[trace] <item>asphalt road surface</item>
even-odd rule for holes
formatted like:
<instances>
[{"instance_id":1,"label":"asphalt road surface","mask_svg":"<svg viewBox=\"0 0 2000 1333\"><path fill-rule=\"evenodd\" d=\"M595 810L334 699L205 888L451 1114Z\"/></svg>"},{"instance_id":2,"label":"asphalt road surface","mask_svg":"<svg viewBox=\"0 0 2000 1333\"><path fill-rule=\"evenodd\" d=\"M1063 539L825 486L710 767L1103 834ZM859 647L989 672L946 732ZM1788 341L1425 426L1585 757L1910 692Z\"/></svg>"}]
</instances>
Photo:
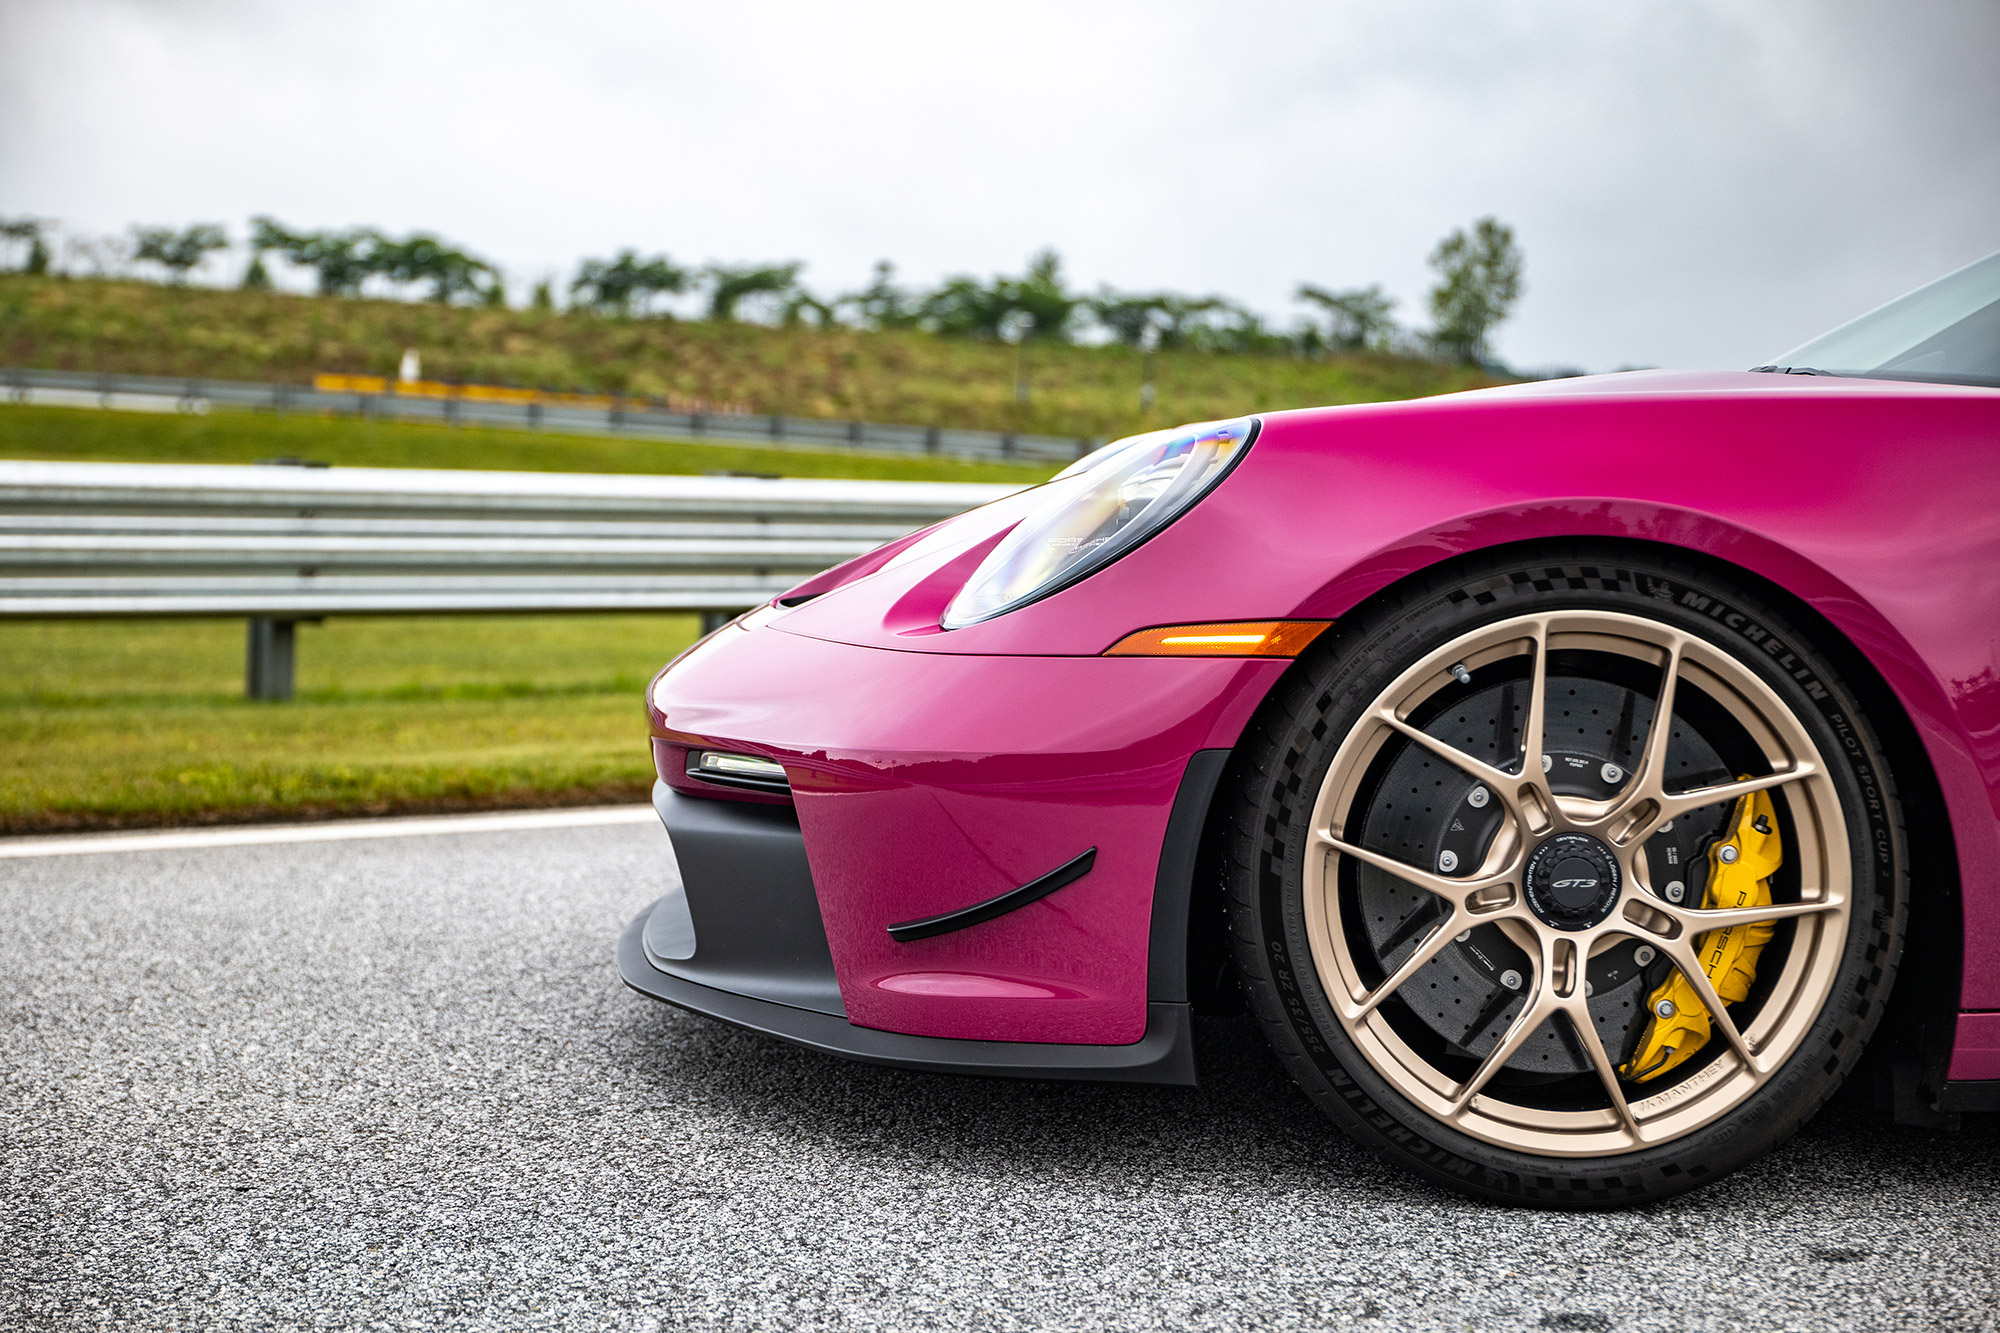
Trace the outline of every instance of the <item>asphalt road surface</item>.
<instances>
[{"instance_id":1,"label":"asphalt road surface","mask_svg":"<svg viewBox=\"0 0 2000 1333\"><path fill-rule=\"evenodd\" d=\"M626 991L612 963L617 931L661 890L657 828L632 823L392 838L0 859L0 1328L961 1329L1983 1329L2000 1327L2000 1131L1987 1119L1955 1134L1896 1129L1859 1105L1838 1105L1777 1156L1691 1198L1610 1216L1557 1215L1473 1205L1404 1177L1348 1143L1296 1094L1240 1020L1204 1023L1200 1091L998 1082L918 1075L837 1062L670 1009Z\"/></svg>"}]
</instances>

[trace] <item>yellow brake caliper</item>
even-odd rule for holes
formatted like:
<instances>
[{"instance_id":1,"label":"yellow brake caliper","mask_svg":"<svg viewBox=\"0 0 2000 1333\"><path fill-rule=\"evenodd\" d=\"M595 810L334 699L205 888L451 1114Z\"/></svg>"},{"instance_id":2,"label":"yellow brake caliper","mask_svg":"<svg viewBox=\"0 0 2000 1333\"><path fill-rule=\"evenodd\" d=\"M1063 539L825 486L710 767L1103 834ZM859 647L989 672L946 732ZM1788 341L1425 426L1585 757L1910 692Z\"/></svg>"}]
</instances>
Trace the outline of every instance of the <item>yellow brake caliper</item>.
<instances>
[{"instance_id":1,"label":"yellow brake caliper","mask_svg":"<svg viewBox=\"0 0 2000 1333\"><path fill-rule=\"evenodd\" d=\"M1771 904L1769 878L1782 863L1782 849L1768 792L1755 792L1739 798L1732 815L1733 834L1710 850L1707 888L1702 906L1710 909ZM1699 1052L1711 1037L1711 1015L1683 974L1676 969L1648 998L1649 1021L1632 1059L1619 1072L1640 1083L1665 1074ZM1697 941L1696 953L1719 998L1727 1005L1745 1000L1754 982L1759 956L1776 929L1773 921L1709 930Z\"/></svg>"}]
</instances>

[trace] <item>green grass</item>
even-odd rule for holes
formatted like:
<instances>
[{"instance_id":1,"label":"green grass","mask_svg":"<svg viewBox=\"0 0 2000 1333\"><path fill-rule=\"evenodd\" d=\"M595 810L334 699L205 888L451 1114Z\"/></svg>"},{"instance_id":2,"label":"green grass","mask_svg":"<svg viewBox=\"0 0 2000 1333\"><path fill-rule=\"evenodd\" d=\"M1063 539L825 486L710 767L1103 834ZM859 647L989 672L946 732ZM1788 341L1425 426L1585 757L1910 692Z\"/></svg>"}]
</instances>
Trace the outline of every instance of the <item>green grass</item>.
<instances>
[{"instance_id":1,"label":"green grass","mask_svg":"<svg viewBox=\"0 0 2000 1333\"><path fill-rule=\"evenodd\" d=\"M403 348L418 348L427 377L476 382L582 388L740 405L756 412L1107 438L1165 425L1295 407L1416 397L1494 382L1477 370L1368 353L1324 358L1169 351L1156 356L1157 402L1149 414L1139 412L1140 355L1126 347L1042 346L1032 352L1029 402L1015 401L1016 351L1010 346L910 332L867 332L450 307L429 303L329 298L13 274L0 276L0 365L102 372L304 382L318 371L394 375Z\"/></svg>"},{"instance_id":2,"label":"green grass","mask_svg":"<svg viewBox=\"0 0 2000 1333\"><path fill-rule=\"evenodd\" d=\"M338 619L298 628L298 699L282 705L242 699L242 621L13 622L0 629L0 833L640 800L652 782L641 691L649 676L697 635L697 621L686 615Z\"/></svg>"},{"instance_id":3,"label":"green grass","mask_svg":"<svg viewBox=\"0 0 2000 1333\"><path fill-rule=\"evenodd\" d=\"M339 619L299 629L298 700L277 706L242 700L242 621L0 623L0 831L19 832L640 799L651 782L640 690L645 679L695 635L690 616L468 618ZM0 366L303 382L319 371L391 374L404 347L419 348L428 378L595 389L739 405L761 412L1093 437L1287 407L1413 397L1490 383L1479 371L1367 354L1326 359L1168 352L1157 357L1155 410L1138 412L1139 354L1121 347L1035 348L1029 402L1016 402L1014 349L927 335L594 317L154 286L146 283L0 275ZM191 417L0 406L0 458L234 463L290 454L339 465L635 473L755 472L789 476L1035 482L1054 469L238 413Z\"/></svg>"},{"instance_id":4,"label":"green grass","mask_svg":"<svg viewBox=\"0 0 2000 1333\"><path fill-rule=\"evenodd\" d=\"M297 456L347 466L681 474L733 471L785 476L1031 484L1052 475L1059 465L1029 466L734 447L718 445L574 436L243 412L189 416L47 407L0 406L0 458L171 463L250 463L262 458Z\"/></svg>"}]
</instances>

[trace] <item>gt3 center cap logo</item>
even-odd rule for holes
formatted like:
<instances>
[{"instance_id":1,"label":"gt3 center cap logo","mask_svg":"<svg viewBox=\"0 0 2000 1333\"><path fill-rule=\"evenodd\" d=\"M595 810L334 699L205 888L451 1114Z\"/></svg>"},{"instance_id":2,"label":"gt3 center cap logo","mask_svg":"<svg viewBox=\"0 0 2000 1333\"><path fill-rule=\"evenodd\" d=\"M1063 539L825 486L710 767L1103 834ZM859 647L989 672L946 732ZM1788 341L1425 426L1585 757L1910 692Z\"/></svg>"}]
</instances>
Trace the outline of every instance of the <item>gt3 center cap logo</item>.
<instances>
[{"instance_id":1,"label":"gt3 center cap logo","mask_svg":"<svg viewBox=\"0 0 2000 1333\"><path fill-rule=\"evenodd\" d=\"M1597 924L1607 916L1618 901L1621 881L1618 862L1607 846L1593 836L1577 833L1562 833L1543 842L1529 858L1525 876L1525 892L1530 908L1547 924L1562 930L1581 930Z\"/></svg>"}]
</instances>

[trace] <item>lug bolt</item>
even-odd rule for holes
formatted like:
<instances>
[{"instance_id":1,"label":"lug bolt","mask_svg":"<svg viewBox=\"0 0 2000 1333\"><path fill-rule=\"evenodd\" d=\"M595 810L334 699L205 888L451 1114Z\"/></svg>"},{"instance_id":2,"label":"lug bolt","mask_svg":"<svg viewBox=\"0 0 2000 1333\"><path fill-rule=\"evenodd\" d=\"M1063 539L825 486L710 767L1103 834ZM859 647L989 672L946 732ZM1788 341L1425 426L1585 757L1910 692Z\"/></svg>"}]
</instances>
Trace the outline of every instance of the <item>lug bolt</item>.
<instances>
[{"instance_id":1,"label":"lug bolt","mask_svg":"<svg viewBox=\"0 0 2000 1333\"><path fill-rule=\"evenodd\" d=\"M1502 986L1510 990L1519 990L1523 983L1523 978L1519 970L1509 969L1502 972L1499 979Z\"/></svg>"},{"instance_id":2,"label":"lug bolt","mask_svg":"<svg viewBox=\"0 0 2000 1333\"><path fill-rule=\"evenodd\" d=\"M1458 854L1450 850L1440 851L1437 862L1438 867L1441 871L1449 873L1457 869L1459 862Z\"/></svg>"},{"instance_id":3,"label":"lug bolt","mask_svg":"<svg viewBox=\"0 0 2000 1333\"><path fill-rule=\"evenodd\" d=\"M1724 864L1734 864L1739 858L1739 849L1732 844L1723 844L1718 851L1718 860Z\"/></svg>"},{"instance_id":4,"label":"lug bolt","mask_svg":"<svg viewBox=\"0 0 2000 1333\"><path fill-rule=\"evenodd\" d=\"M1601 779L1607 784L1616 785L1621 782L1624 776L1624 771L1617 764L1605 763L1600 770Z\"/></svg>"},{"instance_id":5,"label":"lug bolt","mask_svg":"<svg viewBox=\"0 0 2000 1333\"><path fill-rule=\"evenodd\" d=\"M1484 808L1489 802L1491 793L1482 785L1475 785L1467 796L1467 803L1475 809Z\"/></svg>"},{"instance_id":6,"label":"lug bolt","mask_svg":"<svg viewBox=\"0 0 2000 1333\"><path fill-rule=\"evenodd\" d=\"M1473 682L1471 675L1463 663L1453 663L1448 670L1450 675L1461 685L1469 685Z\"/></svg>"},{"instance_id":7,"label":"lug bolt","mask_svg":"<svg viewBox=\"0 0 2000 1333\"><path fill-rule=\"evenodd\" d=\"M1683 901L1686 891L1683 881L1674 880L1667 883L1664 888L1664 894L1667 900L1677 904Z\"/></svg>"},{"instance_id":8,"label":"lug bolt","mask_svg":"<svg viewBox=\"0 0 2000 1333\"><path fill-rule=\"evenodd\" d=\"M1657 954L1651 946L1641 945L1635 950L1634 959L1637 964L1642 967L1648 965Z\"/></svg>"}]
</instances>

